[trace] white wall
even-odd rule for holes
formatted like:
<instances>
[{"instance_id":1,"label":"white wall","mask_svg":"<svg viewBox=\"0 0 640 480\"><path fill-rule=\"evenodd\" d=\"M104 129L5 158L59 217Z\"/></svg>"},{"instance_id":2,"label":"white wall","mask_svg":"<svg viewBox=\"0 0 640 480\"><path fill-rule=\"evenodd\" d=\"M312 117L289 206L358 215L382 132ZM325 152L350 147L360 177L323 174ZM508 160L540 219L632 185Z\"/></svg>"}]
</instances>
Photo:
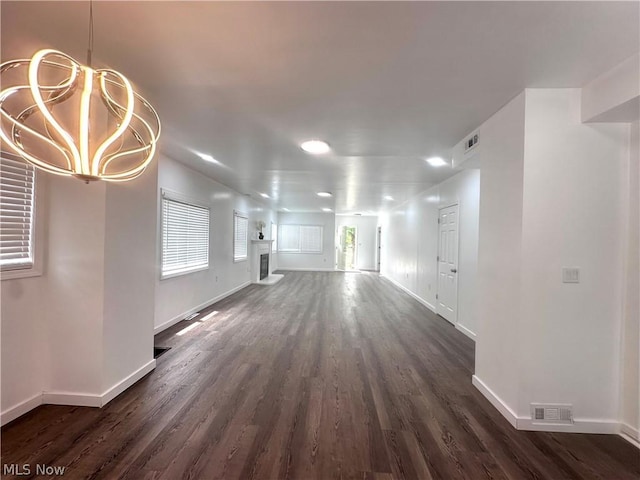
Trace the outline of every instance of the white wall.
<instances>
[{"instance_id":1,"label":"white wall","mask_svg":"<svg viewBox=\"0 0 640 480\"><path fill-rule=\"evenodd\" d=\"M640 124L637 120L631 126L630 158L629 167L626 173L628 184L627 239L625 251L626 255L625 265L623 276L626 286L624 293L621 369L621 419L623 432L640 441L640 357L639 353L640 341L640 303L639 299L640 291L640 175Z\"/></svg>"},{"instance_id":2,"label":"white wall","mask_svg":"<svg viewBox=\"0 0 640 480\"><path fill-rule=\"evenodd\" d=\"M141 176L134 180L121 183L108 183L106 192L104 310L103 345L104 350L103 381L103 391L107 390L123 379L153 361L153 342L156 262L157 194L157 162L153 162Z\"/></svg>"},{"instance_id":3,"label":"white wall","mask_svg":"<svg viewBox=\"0 0 640 480\"><path fill-rule=\"evenodd\" d=\"M627 126L622 124L582 124L580 115L581 93L579 89L528 89L480 127L482 150L479 154L482 171L479 258L479 320L475 383L519 429L563 429L559 427L533 426L530 419L530 402L573 404L576 426L563 428L568 431L613 432L617 430L622 290L621 273L623 268L624 182L628 159ZM582 275L580 284L562 284L561 275L562 266L579 267Z\"/></svg>"},{"instance_id":4,"label":"white wall","mask_svg":"<svg viewBox=\"0 0 640 480\"><path fill-rule=\"evenodd\" d=\"M475 372L477 377L487 384L503 402L513 408L517 405L519 383L518 362L520 343L518 339L518 318L520 314L520 276L522 221L522 200L524 157L524 131L525 97L524 91L484 123L480 128L480 151L481 176L479 226L477 313L478 317Z\"/></svg>"},{"instance_id":5,"label":"white wall","mask_svg":"<svg viewBox=\"0 0 640 480\"><path fill-rule=\"evenodd\" d=\"M46 321L42 313L46 306L45 289L46 261L42 246L47 240L48 198L47 179L49 175L36 173L36 223L35 240L37 269L41 275L24 278L0 281L0 316L1 320L0 347L0 376L2 383L0 390L0 408L3 424L38 404L42 393L48 356L46 338Z\"/></svg>"},{"instance_id":6,"label":"white wall","mask_svg":"<svg viewBox=\"0 0 640 480\"><path fill-rule=\"evenodd\" d=\"M584 86L581 95L581 117L583 122L630 122L638 118L638 112L640 105L640 53L636 53L618 65L599 76Z\"/></svg>"},{"instance_id":7,"label":"white wall","mask_svg":"<svg viewBox=\"0 0 640 480\"><path fill-rule=\"evenodd\" d=\"M475 312L476 290L480 172L476 169L462 171L444 182L431 188L389 212L381 218L383 242L381 268L381 273L416 296L431 309L435 311L437 289L438 213L439 208L455 204L459 205L460 222L459 227L458 320L458 327L473 338L476 330Z\"/></svg>"},{"instance_id":8,"label":"white wall","mask_svg":"<svg viewBox=\"0 0 640 480\"><path fill-rule=\"evenodd\" d=\"M279 212L278 217L278 225L319 225L323 226L323 252L320 254L301 254L278 252L278 268L282 270L327 270L331 271L335 270L335 231L336 219L334 213L305 213Z\"/></svg>"},{"instance_id":9,"label":"white wall","mask_svg":"<svg viewBox=\"0 0 640 480\"><path fill-rule=\"evenodd\" d=\"M45 309L41 313L45 318L47 329L48 373L43 390L47 392L83 395L99 395L102 391L103 329L106 184L102 182L86 184L71 178L50 175L48 204L49 210L47 254L48 264L45 288Z\"/></svg>"},{"instance_id":10,"label":"white wall","mask_svg":"<svg viewBox=\"0 0 640 480\"><path fill-rule=\"evenodd\" d=\"M374 216L360 216L336 215L336 242L339 237L339 231L344 227L356 227L357 243L357 248L356 269L365 270L376 270L376 250L377 248L376 241L378 221L378 217Z\"/></svg>"},{"instance_id":11,"label":"white wall","mask_svg":"<svg viewBox=\"0 0 640 480\"><path fill-rule=\"evenodd\" d=\"M159 156L158 199L160 198L160 189L167 189L208 204L211 208L211 217L209 269L166 279L160 281L160 271L156 271L155 330L159 331L175 323L191 313L249 284L250 280L250 261L233 262L233 209L249 214L249 235L258 235L254 223L260 218L269 226L276 218L273 212L260 203L208 178L180 163L165 156ZM160 202L158 202L158 227L157 238L159 243L161 226L160 215ZM160 265L161 249L157 248L157 264Z\"/></svg>"},{"instance_id":12,"label":"white wall","mask_svg":"<svg viewBox=\"0 0 640 480\"><path fill-rule=\"evenodd\" d=\"M528 416L530 402L573 403L576 418L616 422L618 414L621 283L624 198L621 194L628 161L628 126L616 124L582 125L580 115L581 89L534 89L526 91L523 205L522 284L519 337L526 340L520 344L520 368L521 384L518 414ZM580 266L581 275L580 284L562 284L561 271L563 266Z\"/></svg>"}]
</instances>

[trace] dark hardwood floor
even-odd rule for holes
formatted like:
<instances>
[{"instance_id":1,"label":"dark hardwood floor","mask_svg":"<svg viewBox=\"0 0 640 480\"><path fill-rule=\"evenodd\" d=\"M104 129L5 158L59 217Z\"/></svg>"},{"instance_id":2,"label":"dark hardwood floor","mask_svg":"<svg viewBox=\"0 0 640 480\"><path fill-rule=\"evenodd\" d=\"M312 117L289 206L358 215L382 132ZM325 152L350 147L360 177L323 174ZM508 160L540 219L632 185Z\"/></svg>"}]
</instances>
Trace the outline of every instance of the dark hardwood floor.
<instances>
[{"instance_id":1,"label":"dark hardwood floor","mask_svg":"<svg viewBox=\"0 0 640 480\"><path fill-rule=\"evenodd\" d=\"M640 452L618 436L537 433L515 431L471 384L474 362L474 342L376 274L289 272L277 286L251 286L202 312L194 322L182 322L156 337L156 345L172 348L158 359L157 369L102 409L55 406L40 407L2 429L2 463L66 466L64 478L119 479L332 479L337 478L382 479L638 479L640 475ZM214 311L218 312L204 321L199 320Z\"/></svg>"}]
</instances>

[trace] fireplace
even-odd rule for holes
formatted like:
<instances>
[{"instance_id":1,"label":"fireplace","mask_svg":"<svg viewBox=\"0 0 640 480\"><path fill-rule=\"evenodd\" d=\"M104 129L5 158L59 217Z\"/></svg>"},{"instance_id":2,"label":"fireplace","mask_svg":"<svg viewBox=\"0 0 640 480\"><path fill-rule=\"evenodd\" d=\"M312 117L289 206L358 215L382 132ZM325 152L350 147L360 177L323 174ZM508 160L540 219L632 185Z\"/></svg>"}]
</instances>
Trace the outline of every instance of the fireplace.
<instances>
[{"instance_id":1,"label":"fireplace","mask_svg":"<svg viewBox=\"0 0 640 480\"><path fill-rule=\"evenodd\" d=\"M268 277L269 275L269 255L270 254L266 253L260 255L260 277L259 275L260 280L264 280L263 279Z\"/></svg>"}]
</instances>

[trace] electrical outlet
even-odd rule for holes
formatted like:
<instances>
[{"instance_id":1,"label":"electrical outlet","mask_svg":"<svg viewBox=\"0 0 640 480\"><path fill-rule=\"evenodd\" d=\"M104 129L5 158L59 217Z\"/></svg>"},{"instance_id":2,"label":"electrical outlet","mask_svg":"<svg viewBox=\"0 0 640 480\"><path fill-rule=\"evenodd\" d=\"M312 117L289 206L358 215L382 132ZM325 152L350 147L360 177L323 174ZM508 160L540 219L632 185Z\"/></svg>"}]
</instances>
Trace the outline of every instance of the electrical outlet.
<instances>
[{"instance_id":1,"label":"electrical outlet","mask_svg":"<svg viewBox=\"0 0 640 480\"><path fill-rule=\"evenodd\" d=\"M577 267L562 267L562 283L580 283L580 269Z\"/></svg>"}]
</instances>

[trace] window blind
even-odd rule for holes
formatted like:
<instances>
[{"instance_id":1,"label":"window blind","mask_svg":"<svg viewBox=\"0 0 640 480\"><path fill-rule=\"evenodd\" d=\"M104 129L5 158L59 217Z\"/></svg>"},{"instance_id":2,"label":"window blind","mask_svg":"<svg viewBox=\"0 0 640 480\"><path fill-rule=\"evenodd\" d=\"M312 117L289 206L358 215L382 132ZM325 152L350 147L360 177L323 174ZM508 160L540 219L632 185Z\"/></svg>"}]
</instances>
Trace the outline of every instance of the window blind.
<instances>
[{"instance_id":1,"label":"window blind","mask_svg":"<svg viewBox=\"0 0 640 480\"><path fill-rule=\"evenodd\" d=\"M0 158L0 266L2 270L8 270L27 269L33 267L34 199L35 176L35 167L21 160L7 158L3 154Z\"/></svg>"},{"instance_id":2,"label":"window blind","mask_svg":"<svg viewBox=\"0 0 640 480\"><path fill-rule=\"evenodd\" d=\"M248 217L242 213L234 212L234 261L239 261L246 260L248 255Z\"/></svg>"},{"instance_id":3,"label":"window blind","mask_svg":"<svg viewBox=\"0 0 640 480\"><path fill-rule=\"evenodd\" d=\"M207 268L209 264L209 247L210 211L206 207L192 204L166 196L162 200L162 277L173 276Z\"/></svg>"},{"instance_id":4,"label":"window blind","mask_svg":"<svg viewBox=\"0 0 640 480\"><path fill-rule=\"evenodd\" d=\"M323 249L323 227L319 225L280 225L278 231L278 251L289 253L311 253L313 254L322 253Z\"/></svg>"}]
</instances>

